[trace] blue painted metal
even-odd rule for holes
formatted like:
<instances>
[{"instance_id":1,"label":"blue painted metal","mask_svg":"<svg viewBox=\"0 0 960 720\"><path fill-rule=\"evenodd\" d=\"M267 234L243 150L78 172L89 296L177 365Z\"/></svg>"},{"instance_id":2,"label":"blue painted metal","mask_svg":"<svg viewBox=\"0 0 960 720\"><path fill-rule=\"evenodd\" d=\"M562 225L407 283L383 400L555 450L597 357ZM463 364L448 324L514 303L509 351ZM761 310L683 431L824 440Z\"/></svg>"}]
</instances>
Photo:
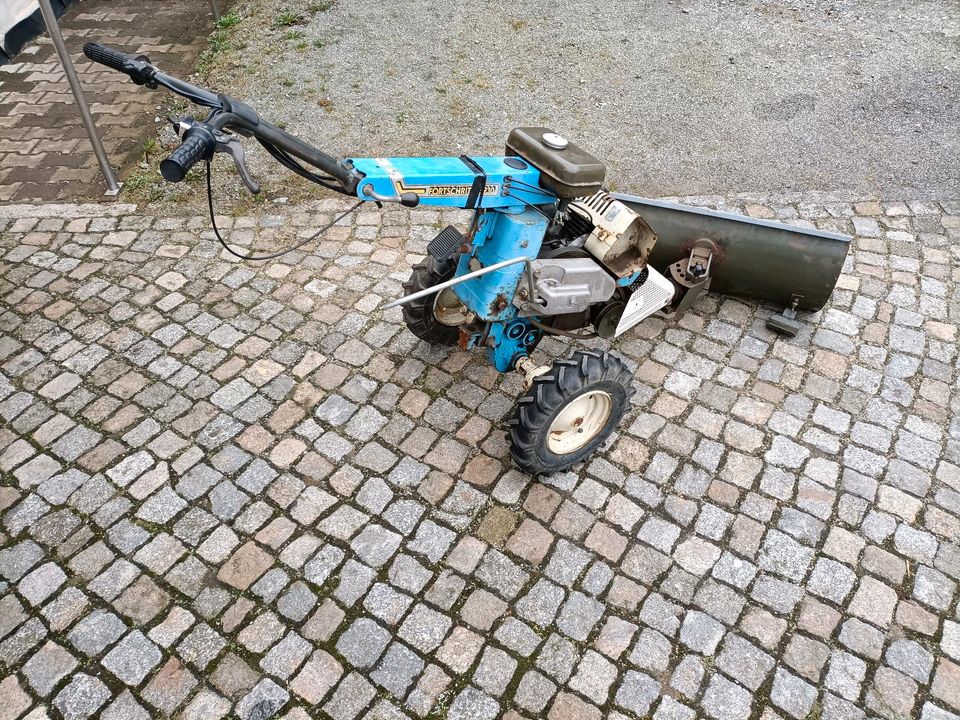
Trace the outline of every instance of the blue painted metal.
<instances>
[{"instance_id":1,"label":"blue painted metal","mask_svg":"<svg viewBox=\"0 0 960 720\"><path fill-rule=\"evenodd\" d=\"M621 287L628 287L632 285L640 276L643 272L643 269L628 276L620 278L617 280L616 284Z\"/></svg>"},{"instance_id":2,"label":"blue painted metal","mask_svg":"<svg viewBox=\"0 0 960 720\"><path fill-rule=\"evenodd\" d=\"M461 255L456 277L503 261L525 256L535 259L538 255L549 222L545 215L529 206L554 204L557 197L548 191L539 189L539 172L531 166L519 169L506 165L504 156L471 158L486 173L486 184L476 229L470 240L471 251ZM518 357L528 354L542 334L525 318L517 318L518 310L512 303L526 268L522 263L463 282L453 287L453 291L480 320L490 323L487 334L474 334L469 345L474 348L483 338L488 359L501 372L512 371ZM365 175L357 187L357 197L369 200L363 189L369 186L378 195L392 196L413 192L420 195L420 205L466 208L476 175L459 157L436 158L364 158L352 160L354 167Z\"/></svg>"},{"instance_id":3,"label":"blue painted metal","mask_svg":"<svg viewBox=\"0 0 960 720\"><path fill-rule=\"evenodd\" d=\"M364 194L364 188L371 184L377 194L392 196L411 191L419 195L421 205L465 208L476 175L459 157L411 158L361 158L352 160L353 166L365 175L356 188L357 196L362 199L371 199ZM525 203L538 204L553 204L557 197L546 190L539 189L539 171L529 165L524 169L513 168L507 165L504 157L471 157L487 174L485 193L480 204L482 208L495 208L526 207Z\"/></svg>"},{"instance_id":4,"label":"blue painted metal","mask_svg":"<svg viewBox=\"0 0 960 720\"><path fill-rule=\"evenodd\" d=\"M509 322L501 322L492 324L488 337L490 345L486 349L487 358L496 368L500 372L508 372L514 370L516 362L520 357L528 355L532 347L536 345L540 338L540 332L525 318L517 318Z\"/></svg>"},{"instance_id":5,"label":"blue painted metal","mask_svg":"<svg viewBox=\"0 0 960 720\"><path fill-rule=\"evenodd\" d=\"M472 241L473 253L461 255L456 275L462 275L477 269L522 256L537 258L548 223L542 214L531 208L518 212L486 211L480 216L477 229ZM525 268L524 264L518 264L464 282L453 287L453 291L460 299L479 319L490 322L511 320L517 315L517 309L512 303Z\"/></svg>"}]
</instances>

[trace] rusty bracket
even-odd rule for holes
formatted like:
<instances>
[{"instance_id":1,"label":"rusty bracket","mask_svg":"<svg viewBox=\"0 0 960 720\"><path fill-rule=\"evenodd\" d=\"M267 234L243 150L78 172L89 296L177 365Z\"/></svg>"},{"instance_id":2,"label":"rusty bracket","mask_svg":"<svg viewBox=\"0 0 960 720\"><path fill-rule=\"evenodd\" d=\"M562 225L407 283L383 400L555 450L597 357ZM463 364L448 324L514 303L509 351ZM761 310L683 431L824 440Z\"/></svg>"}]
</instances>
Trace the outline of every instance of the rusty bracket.
<instances>
[{"instance_id":1,"label":"rusty bracket","mask_svg":"<svg viewBox=\"0 0 960 720\"><path fill-rule=\"evenodd\" d=\"M711 240L704 240L697 241L691 251L687 262L686 273L688 277L700 278L709 276L710 270L714 255L714 246Z\"/></svg>"},{"instance_id":2,"label":"rusty bracket","mask_svg":"<svg viewBox=\"0 0 960 720\"><path fill-rule=\"evenodd\" d=\"M699 299L709 289L712 278L710 272L715 257L720 255L719 247L709 238L702 238L693 242L689 256L674 263L669 267L670 277L678 288L674 302L661 312L665 317L677 319Z\"/></svg>"}]
</instances>

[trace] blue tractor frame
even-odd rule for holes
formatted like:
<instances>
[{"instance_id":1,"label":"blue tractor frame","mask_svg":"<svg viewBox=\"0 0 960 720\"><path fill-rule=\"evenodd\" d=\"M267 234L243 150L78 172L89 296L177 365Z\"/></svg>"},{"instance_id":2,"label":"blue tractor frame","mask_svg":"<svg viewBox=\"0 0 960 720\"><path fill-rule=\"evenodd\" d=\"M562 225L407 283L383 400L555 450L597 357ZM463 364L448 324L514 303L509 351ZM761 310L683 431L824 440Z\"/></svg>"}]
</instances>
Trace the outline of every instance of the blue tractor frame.
<instances>
[{"instance_id":1,"label":"blue tractor frame","mask_svg":"<svg viewBox=\"0 0 960 720\"><path fill-rule=\"evenodd\" d=\"M538 206L555 205L558 197L539 187L540 174L537 169L517 158L491 156L474 158L443 157L383 158L353 159L353 167L365 175L357 189L357 196L362 199L397 197L407 193L417 194L421 206L472 209L477 213L468 252L461 252L455 278L467 275L473 267L489 268L505 261L537 257L549 223L546 213ZM474 333L467 339L466 348L474 348L484 341L488 360L501 372L513 371L519 358L526 356L539 340L542 333L526 318L520 318L512 301L527 270L523 261L514 263L452 286L453 291L477 320L490 324L487 333Z\"/></svg>"},{"instance_id":2,"label":"blue tractor frame","mask_svg":"<svg viewBox=\"0 0 960 720\"><path fill-rule=\"evenodd\" d=\"M522 317L512 300L519 291L527 297L534 292L529 264L538 257L554 208L560 197L541 186L539 170L516 156L460 157L412 157L351 159L349 163L364 176L357 187L357 197L364 200L394 200L410 194L417 196L416 205L468 209L476 212L468 244L460 254L457 268L451 288L463 304L480 322L489 324L484 331L472 333L463 344L468 350L484 344L488 359L500 373L516 370L519 361L530 353L542 337L538 316ZM617 281L617 285L628 286L640 275L639 271ZM489 269L484 274L457 282L478 268ZM386 306L390 307L403 303L402 299Z\"/></svg>"}]
</instances>

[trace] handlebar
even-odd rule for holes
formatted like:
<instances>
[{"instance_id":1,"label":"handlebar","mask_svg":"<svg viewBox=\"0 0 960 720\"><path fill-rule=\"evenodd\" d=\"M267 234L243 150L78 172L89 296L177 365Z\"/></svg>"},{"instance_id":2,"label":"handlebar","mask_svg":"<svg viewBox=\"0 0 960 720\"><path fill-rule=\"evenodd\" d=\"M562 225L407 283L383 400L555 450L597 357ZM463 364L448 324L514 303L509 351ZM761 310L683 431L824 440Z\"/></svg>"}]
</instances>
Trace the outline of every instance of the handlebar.
<instances>
[{"instance_id":1,"label":"handlebar","mask_svg":"<svg viewBox=\"0 0 960 720\"><path fill-rule=\"evenodd\" d=\"M153 89L161 85L199 105L212 108L220 108L220 100L217 94L211 92L164 73L150 63L146 56L135 56L124 53L110 47L96 43L86 43L83 48L84 55L93 61L128 75L136 84L143 85Z\"/></svg>"},{"instance_id":2,"label":"handlebar","mask_svg":"<svg viewBox=\"0 0 960 720\"><path fill-rule=\"evenodd\" d=\"M161 163L161 172L167 181L180 182L193 164L202 159L209 159L216 147L212 132L231 128L245 135L253 135L273 154L271 148L280 150L319 169L334 179L347 194L354 194L362 175L349 164L336 159L259 117L253 108L226 95L217 94L160 71L144 56L133 56L97 43L86 43L83 49L84 54L91 60L128 75L135 83L152 88L163 87L199 105L211 108L212 112L206 123L196 123L186 134L183 144ZM200 134L202 128L207 137Z\"/></svg>"}]
</instances>

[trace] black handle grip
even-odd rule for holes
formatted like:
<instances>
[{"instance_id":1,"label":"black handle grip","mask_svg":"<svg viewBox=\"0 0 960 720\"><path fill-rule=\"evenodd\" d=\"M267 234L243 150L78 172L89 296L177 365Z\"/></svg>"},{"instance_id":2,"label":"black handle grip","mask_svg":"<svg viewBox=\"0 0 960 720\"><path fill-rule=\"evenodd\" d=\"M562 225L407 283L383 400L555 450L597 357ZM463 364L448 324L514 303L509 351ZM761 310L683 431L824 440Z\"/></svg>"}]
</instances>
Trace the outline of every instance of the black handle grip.
<instances>
[{"instance_id":1,"label":"black handle grip","mask_svg":"<svg viewBox=\"0 0 960 720\"><path fill-rule=\"evenodd\" d=\"M158 71L150 63L148 58L144 56L135 56L124 53L107 46L96 43L86 43L83 49L85 55L91 60L128 75L135 83L153 88L157 87L156 78Z\"/></svg>"},{"instance_id":2,"label":"black handle grip","mask_svg":"<svg viewBox=\"0 0 960 720\"><path fill-rule=\"evenodd\" d=\"M127 63L135 58L107 46L96 43L86 43L82 49L86 57L93 61L121 72L127 72Z\"/></svg>"},{"instance_id":3,"label":"black handle grip","mask_svg":"<svg viewBox=\"0 0 960 720\"><path fill-rule=\"evenodd\" d=\"M187 173L198 161L211 158L215 148L216 142L208 131L196 126L188 131L186 137L180 146L173 151L160 165L161 174L167 182L179 182L183 180Z\"/></svg>"}]
</instances>

